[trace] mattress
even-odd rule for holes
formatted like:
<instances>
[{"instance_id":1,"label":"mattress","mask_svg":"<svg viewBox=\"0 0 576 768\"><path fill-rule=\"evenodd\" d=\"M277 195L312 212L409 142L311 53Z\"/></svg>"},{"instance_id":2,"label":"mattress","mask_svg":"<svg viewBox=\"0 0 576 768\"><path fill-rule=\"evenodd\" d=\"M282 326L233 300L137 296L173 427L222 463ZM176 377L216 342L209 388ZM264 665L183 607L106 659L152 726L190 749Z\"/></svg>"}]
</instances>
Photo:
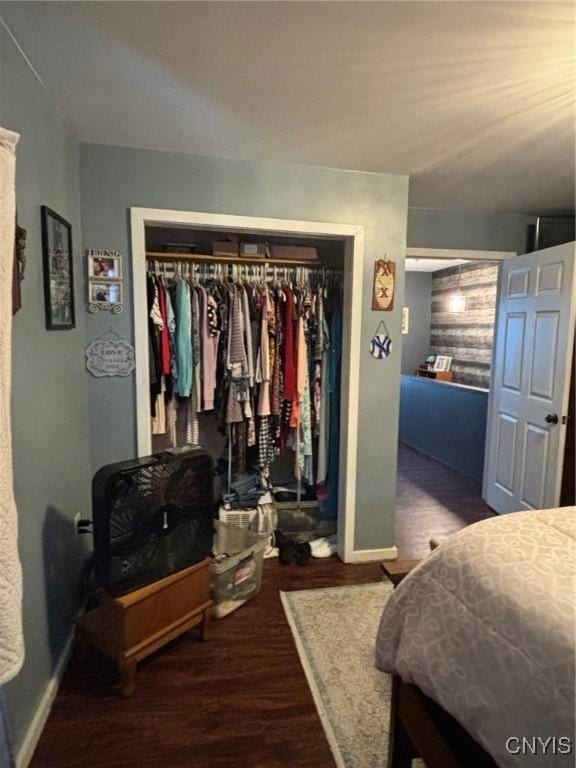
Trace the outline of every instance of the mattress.
<instances>
[{"instance_id":1,"label":"mattress","mask_svg":"<svg viewBox=\"0 0 576 768\"><path fill-rule=\"evenodd\" d=\"M384 609L377 636L376 666L415 685L449 712L502 768L574 766L574 728L576 561L576 507L515 513L479 522L450 537L401 582Z\"/></svg>"}]
</instances>

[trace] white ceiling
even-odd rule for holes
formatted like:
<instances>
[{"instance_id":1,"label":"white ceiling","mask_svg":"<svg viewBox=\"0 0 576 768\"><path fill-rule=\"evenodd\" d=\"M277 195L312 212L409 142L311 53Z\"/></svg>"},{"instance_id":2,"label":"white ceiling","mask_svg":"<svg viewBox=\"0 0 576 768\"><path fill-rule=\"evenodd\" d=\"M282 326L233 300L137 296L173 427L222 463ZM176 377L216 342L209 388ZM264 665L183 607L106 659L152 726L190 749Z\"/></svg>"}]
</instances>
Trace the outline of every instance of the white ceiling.
<instances>
[{"instance_id":1,"label":"white ceiling","mask_svg":"<svg viewBox=\"0 0 576 768\"><path fill-rule=\"evenodd\" d=\"M1 2L0 12L79 138L85 141L251 159L259 159L411 175L411 206L539 212L572 207L574 200L574 7L572 3L538 2L397 2Z\"/></svg>"},{"instance_id":2,"label":"white ceiling","mask_svg":"<svg viewBox=\"0 0 576 768\"><path fill-rule=\"evenodd\" d=\"M407 257L405 260L405 272L433 272L462 264L470 263L468 261L461 259L439 259L417 258Z\"/></svg>"}]
</instances>

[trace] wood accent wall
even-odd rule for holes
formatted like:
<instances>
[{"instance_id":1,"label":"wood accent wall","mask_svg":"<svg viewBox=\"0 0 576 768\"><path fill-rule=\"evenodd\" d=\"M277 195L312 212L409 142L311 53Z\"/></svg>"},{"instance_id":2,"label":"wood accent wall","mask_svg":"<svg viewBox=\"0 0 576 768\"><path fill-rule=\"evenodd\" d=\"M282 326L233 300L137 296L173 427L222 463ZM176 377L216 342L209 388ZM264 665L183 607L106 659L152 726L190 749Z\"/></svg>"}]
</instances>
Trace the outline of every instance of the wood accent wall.
<instances>
[{"instance_id":1,"label":"wood accent wall","mask_svg":"<svg viewBox=\"0 0 576 768\"><path fill-rule=\"evenodd\" d=\"M431 353L451 356L455 382L470 385L489 388L497 293L498 265L493 263L481 262L461 265L460 291L458 291L458 267L452 267L432 273ZM462 313L449 313L449 297L457 291L466 296L466 310Z\"/></svg>"}]
</instances>

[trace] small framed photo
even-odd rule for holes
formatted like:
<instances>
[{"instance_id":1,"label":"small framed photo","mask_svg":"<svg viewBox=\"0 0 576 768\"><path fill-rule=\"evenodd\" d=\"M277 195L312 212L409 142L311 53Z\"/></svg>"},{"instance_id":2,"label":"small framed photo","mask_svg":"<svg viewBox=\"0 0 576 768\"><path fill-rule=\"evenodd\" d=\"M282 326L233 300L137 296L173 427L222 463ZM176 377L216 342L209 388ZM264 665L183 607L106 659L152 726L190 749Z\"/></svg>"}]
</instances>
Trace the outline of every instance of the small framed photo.
<instances>
[{"instance_id":1,"label":"small framed photo","mask_svg":"<svg viewBox=\"0 0 576 768\"><path fill-rule=\"evenodd\" d=\"M433 370L441 372L447 372L451 370L452 357L449 356L437 355L434 364L434 368Z\"/></svg>"},{"instance_id":2,"label":"small framed photo","mask_svg":"<svg viewBox=\"0 0 576 768\"><path fill-rule=\"evenodd\" d=\"M403 307L402 312L402 320L401 331L403 335L409 334L409 325L410 311L409 307Z\"/></svg>"},{"instance_id":3,"label":"small framed photo","mask_svg":"<svg viewBox=\"0 0 576 768\"><path fill-rule=\"evenodd\" d=\"M75 327L74 285L73 278L73 258L71 225L59 215L46 206L41 206L41 215L42 249L43 261L46 327L49 330L60 330L71 329Z\"/></svg>"},{"instance_id":4,"label":"small framed photo","mask_svg":"<svg viewBox=\"0 0 576 768\"><path fill-rule=\"evenodd\" d=\"M122 279L122 259L120 255L88 255L88 277L92 280L96 279L105 280L118 280Z\"/></svg>"},{"instance_id":5,"label":"small framed photo","mask_svg":"<svg viewBox=\"0 0 576 768\"><path fill-rule=\"evenodd\" d=\"M122 283L102 280L92 280L89 284L89 291L90 293L89 300L91 304L104 305L119 305L123 304L123 288Z\"/></svg>"}]
</instances>

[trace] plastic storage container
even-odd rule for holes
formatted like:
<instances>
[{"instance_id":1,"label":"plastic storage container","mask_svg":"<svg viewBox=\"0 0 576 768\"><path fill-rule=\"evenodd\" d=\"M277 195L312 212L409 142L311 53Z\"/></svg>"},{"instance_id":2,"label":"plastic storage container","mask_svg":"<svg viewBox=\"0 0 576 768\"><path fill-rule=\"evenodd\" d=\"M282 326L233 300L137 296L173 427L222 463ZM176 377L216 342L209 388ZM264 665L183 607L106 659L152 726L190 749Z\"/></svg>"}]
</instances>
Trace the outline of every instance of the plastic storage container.
<instances>
[{"instance_id":1,"label":"plastic storage container","mask_svg":"<svg viewBox=\"0 0 576 768\"><path fill-rule=\"evenodd\" d=\"M308 542L318 538L336 533L336 520L327 520L319 518L319 501L286 502L275 502L278 521L278 528L286 537L300 541Z\"/></svg>"},{"instance_id":2,"label":"plastic storage container","mask_svg":"<svg viewBox=\"0 0 576 768\"><path fill-rule=\"evenodd\" d=\"M213 545L213 552L216 558L210 565L210 581L211 597L214 603L212 611L214 617L221 618L235 610L257 594L261 587L264 552L269 542L269 535L260 535L247 528L230 525L215 519L215 533ZM229 555L225 558L218 559L221 555Z\"/></svg>"}]
</instances>

